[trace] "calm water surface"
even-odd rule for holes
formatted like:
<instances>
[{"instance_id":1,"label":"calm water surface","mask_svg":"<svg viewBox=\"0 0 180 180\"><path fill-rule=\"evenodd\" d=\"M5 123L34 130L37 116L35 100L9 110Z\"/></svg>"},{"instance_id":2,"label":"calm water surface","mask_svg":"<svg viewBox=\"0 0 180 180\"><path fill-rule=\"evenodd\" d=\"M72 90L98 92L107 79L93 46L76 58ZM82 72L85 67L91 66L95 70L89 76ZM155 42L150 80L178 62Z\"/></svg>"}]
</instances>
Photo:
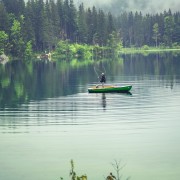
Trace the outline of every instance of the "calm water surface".
<instances>
[{"instance_id":1,"label":"calm water surface","mask_svg":"<svg viewBox=\"0 0 180 180\"><path fill-rule=\"evenodd\" d=\"M79 175L86 174L90 180L103 179L111 172L115 173L111 164L115 160L121 160L122 165L126 164L121 173L124 179L130 176L132 180L176 180L180 179L180 88L180 55L165 54L167 55L131 56L124 56L123 59L100 62L100 63L86 65L76 64L67 65L63 63L48 63L42 62L30 63L15 62L0 66L0 163L0 179L5 180L56 180L62 177L69 180L70 161L72 158L75 162L75 169ZM132 94L123 94L117 93L107 94L88 94L87 89L90 85L98 83L94 68L106 71L107 77L107 82L120 85L133 85Z\"/></svg>"}]
</instances>

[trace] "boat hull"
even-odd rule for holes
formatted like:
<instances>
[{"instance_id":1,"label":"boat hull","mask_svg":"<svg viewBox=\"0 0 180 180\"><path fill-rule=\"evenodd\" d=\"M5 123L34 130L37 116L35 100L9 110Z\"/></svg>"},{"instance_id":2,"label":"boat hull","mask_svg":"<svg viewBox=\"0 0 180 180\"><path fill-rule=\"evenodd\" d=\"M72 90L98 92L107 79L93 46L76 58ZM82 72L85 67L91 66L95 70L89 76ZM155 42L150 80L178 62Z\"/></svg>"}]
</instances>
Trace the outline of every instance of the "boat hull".
<instances>
[{"instance_id":1,"label":"boat hull","mask_svg":"<svg viewBox=\"0 0 180 180\"><path fill-rule=\"evenodd\" d=\"M93 86L95 87L88 88L88 92L91 93L109 93L113 92L126 93L130 91L132 87L133 86L103 86L105 87L99 86Z\"/></svg>"}]
</instances>

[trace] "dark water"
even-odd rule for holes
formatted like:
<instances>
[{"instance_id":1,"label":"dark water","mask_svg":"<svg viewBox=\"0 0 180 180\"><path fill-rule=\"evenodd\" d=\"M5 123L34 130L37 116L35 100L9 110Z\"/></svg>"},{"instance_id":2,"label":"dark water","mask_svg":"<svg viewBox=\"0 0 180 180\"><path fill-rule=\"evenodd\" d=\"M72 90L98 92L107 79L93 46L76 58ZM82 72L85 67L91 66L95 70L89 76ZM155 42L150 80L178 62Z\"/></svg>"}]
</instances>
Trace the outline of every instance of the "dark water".
<instances>
[{"instance_id":1,"label":"dark water","mask_svg":"<svg viewBox=\"0 0 180 180\"><path fill-rule=\"evenodd\" d=\"M59 63L45 62L27 62L17 61L0 66L0 179L5 180L10 180L14 179L21 180L53 180L62 178L69 179L70 161L72 158L75 162L75 169L79 175L87 174L88 179L103 179L111 172L115 173L111 164L114 160L121 160L122 165L126 164L121 173L124 179L130 176L134 180L176 180L180 179L180 80L180 54L165 53L167 54L160 54L144 56L139 55L133 56L127 55L118 60L114 60L95 62L81 62L73 61L69 63L63 62ZM97 83L97 77L96 72L106 71L107 77L107 83L111 83L121 85L127 85L131 84L133 86L131 94L123 94L117 93L107 94L88 94L87 89L90 86Z\"/></svg>"}]
</instances>

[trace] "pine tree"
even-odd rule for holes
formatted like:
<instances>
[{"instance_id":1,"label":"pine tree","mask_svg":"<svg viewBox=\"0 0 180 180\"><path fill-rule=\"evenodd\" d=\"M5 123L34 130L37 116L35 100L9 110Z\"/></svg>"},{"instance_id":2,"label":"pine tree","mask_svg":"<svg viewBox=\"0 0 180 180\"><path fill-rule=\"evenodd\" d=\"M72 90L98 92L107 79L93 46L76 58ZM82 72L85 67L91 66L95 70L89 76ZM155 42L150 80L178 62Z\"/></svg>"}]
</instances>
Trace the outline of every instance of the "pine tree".
<instances>
[{"instance_id":1,"label":"pine tree","mask_svg":"<svg viewBox=\"0 0 180 180\"><path fill-rule=\"evenodd\" d=\"M7 31L8 29L8 14L5 7L3 2L0 1L0 30L3 31Z\"/></svg>"},{"instance_id":2,"label":"pine tree","mask_svg":"<svg viewBox=\"0 0 180 180\"><path fill-rule=\"evenodd\" d=\"M104 46L106 44L107 30L107 23L106 21L104 12L101 10L100 9L98 14L97 21L97 29L98 43L100 46Z\"/></svg>"},{"instance_id":3,"label":"pine tree","mask_svg":"<svg viewBox=\"0 0 180 180\"><path fill-rule=\"evenodd\" d=\"M78 42L83 43L87 43L87 30L86 15L84 10L84 6L83 3L79 6L78 17Z\"/></svg>"},{"instance_id":4,"label":"pine tree","mask_svg":"<svg viewBox=\"0 0 180 180\"><path fill-rule=\"evenodd\" d=\"M166 16L164 19L164 25L165 29L164 34L164 41L167 46L172 46L172 41L174 26L174 20L173 16Z\"/></svg>"},{"instance_id":5,"label":"pine tree","mask_svg":"<svg viewBox=\"0 0 180 180\"><path fill-rule=\"evenodd\" d=\"M128 14L125 12L120 15L122 16L119 16L117 21L118 23L117 30L118 28L118 30L121 34L123 38L123 45L124 47L128 47L129 45L134 44L134 40L133 42L134 38L133 34L134 32L134 23L131 22L131 20L130 15L128 18ZM133 18L133 13L132 15L132 20Z\"/></svg>"},{"instance_id":6,"label":"pine tree","mask_svg":"<svg viewBox=\"0 0 180 180\"><path fill-rule=\"evenodd\" d=\"M135 14L134 21L134 42L136 47L140 47L142 46L144 41L143 36L143 20L141 12L140 13L136 12Z\"/></svg>"},{"instance_id":7,"label":"pine tree","mask_svg":"<svg viewBox=\"0 0 180 180\"><path fill-rule=\"evenodd\" d=\"M98 15L97 17L97 11L95 7L96 6L93 6L92 11L92 24L91 22L92 36L93 36L92 39L92 44L94 45L98 43L98 40L97 37L98 39L97 34L97 23L98 23L97 21L98 17L97 19Z\"/></svg>"},{"instance_id":8,"label":"pine tree","mask_svg":"<svg viewBox=\"0 0 180 180\"><path fill-rule=\"evenodd\" d=\"M93 27L92 20L92 12L90 8L88 8L86 13L86 17L87 29L87 42L88 44L92 44L93 38L93 29L92 25Z\"/></svg>"},{"instance_id":9,"label":"pine tree","mask_svg":"<svg viewBox=\"0 0 180 180\"><path fill-rule=\"evenodd\" d=\"M65 22L64 9L63 0L57 0L57 3L56 4L59 17L59 30L60 30L59 34L59 38L63 40L64 39L66 38L66 33L64 27Z\"/></svg>"},{"instance_id":10,"label":"pine tree","mask_svg":"<svg viewBox=\"0 0 180 180\"><path fill-rule=\"evenodd\" d=\"M172 39L173 43L179 44L180 46L180 13L178 12L174 14L174 28L173 35Z\"/></svg>"},{"instance_id":11,"label":"pine tree","mask_svg":"<svg viewBox=\"0 0 180 180\"><path fill-rule=\"evenodd\" d=\"M25 42L31 41L31 43L34 49L35 47L35 38L34 23L33 9L32 4L29 0L26 5L26 7L24 15L25 16L24 25L23 35Z\"/></svg>"},{"instance_id":12,"label":"pine tree","mask_svg":"<svg viewBox=\"0 0 180 180\"><path fill-rule=\"evenodd\" d=\"M134 16L132 12L131 11L128 15L128 39L127 40L128 44L127 45L131 47L133 42L133 30Z\"/></svg>"},{"instance_id":13,"label":"pine tree","mask_svg":"<svg viewBox=\"0 0 180 180\"><path fill-rule=\"evenodd\" d=\"M2 1L4 4L6 8L8 13L12 13L17 16L19 16L23 14L25 9L25 4L24 0L12 0L14 1L10 0L2 0Z\"/></svg>"},{"instance_id":14,"label":"pine tree","mask_svg":"<svg viewBox=\"0 0 180 180\"><path fill-rule=\"evenodd\" d=\"M74 5L74 4L73 0L70 0L69 11L69 18L70 20L69 25L70 33L69 37L70 41L75 42L77 38L78 31L77 18L77 11Z\"/></svg>"},{"instance_id":15,"label":"pine tree","mask_svg":"<svg viewBox=\"0 0 180 180\"><path fill-rule=\"evenodd\" d=\"M143 45L153 45L152 38L153 34L152 29L153 24L152 23L152 19L150 15L148 14L144 16L143 19L143 30L144 40Z\"/></svg>"},{"instance_id":16,"label":"pine tree","mask_svg":"<svg viewBox=\"0 0 180 180\"><path fill-rule=\"evenodd\" d=\"M34 23L35 21L34 26L35 34L36 44L36 48L39 52L40 49L40 51L44 51L47 47L46 45L47 41L47 34L45 34L49 31L46 29L47 19L45 19L44 3L43 0L36 0L34 6Z\"/></svg>"},{"instance_id":17,"label":"pine tree","mask_svg":"<svg viewBox=\"0 0 180 180\"><path fill-rule=\"evenodd\" d=\"M159 33L159 28L158 23L155 23L153 26L153 37L151 37L155 40L156 46L157 48L158 42L158 38L160 34Z\"/></svg>"},{"instance_id":18,"label":"pine tree","mask_svg":"<svg viewBox=\"0 0 180 180\"><path fill-rule=\"evenodd\" d=\"M69 20L70 22L69 15L69 0L64 0L63 7L63 27L65 39L69 39L70 34L69 31Z\"/></svg>"},{"instance_id":19,"label":"pine tree","mask_svg":"<svg viewBox=\"0 0 180 180\"><path fill-rule=\"evenodd\" d=\"M115 24L114 23L114 19L111 13L109 11L107 18L107 35L112 34L112 32L116 31Z\"/></svg>"}]
</instances>

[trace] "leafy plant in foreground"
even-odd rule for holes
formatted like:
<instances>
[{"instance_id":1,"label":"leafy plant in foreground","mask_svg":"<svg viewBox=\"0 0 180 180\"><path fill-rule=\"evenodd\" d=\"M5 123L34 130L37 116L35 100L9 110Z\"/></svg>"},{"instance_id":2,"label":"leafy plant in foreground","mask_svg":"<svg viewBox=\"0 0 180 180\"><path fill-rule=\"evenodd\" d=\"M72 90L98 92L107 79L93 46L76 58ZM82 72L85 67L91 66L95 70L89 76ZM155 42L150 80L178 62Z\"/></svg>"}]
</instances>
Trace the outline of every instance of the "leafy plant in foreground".
<instances>
[{"instance_id":1,"label":"leafy plant in foreground","mask_svg":"<svg viewBox=\"0 0 180 180\"><path fill-rule=\"evenodd\" d=\"M74 169L74 161L72 160L70 161L71 165L70 174L71 180L87 180L87 175L85 175L77 176L77 175ZM63 180L62 176L60 179Z\"/></svg>"},{"instance_id":2,"label":"leafy plant in foreground","mask_svg":"<svg viewBox=\"0 0 180 180\"><path fill-rule=\"evenodd\" d=\"M125 166L127 164L122 165L121 161L114 160L114 162L110 164L113 166L113 167L116 173L116 175L115 177L111 171L110 174L105 178L104 176L105 180L122 180L122 172L121 172ZM77 175L74 169L75 169L74 166L74 161L72 160L70 161L71 165L70 174L71 180L87 180L87 175L85 174L86 175L77 176ZM131 177L130 176L125 179L126 180L130 180ZM61 178L60 176L60 180L63 180L62 176Z\"/></svg>"}]
</instances>

